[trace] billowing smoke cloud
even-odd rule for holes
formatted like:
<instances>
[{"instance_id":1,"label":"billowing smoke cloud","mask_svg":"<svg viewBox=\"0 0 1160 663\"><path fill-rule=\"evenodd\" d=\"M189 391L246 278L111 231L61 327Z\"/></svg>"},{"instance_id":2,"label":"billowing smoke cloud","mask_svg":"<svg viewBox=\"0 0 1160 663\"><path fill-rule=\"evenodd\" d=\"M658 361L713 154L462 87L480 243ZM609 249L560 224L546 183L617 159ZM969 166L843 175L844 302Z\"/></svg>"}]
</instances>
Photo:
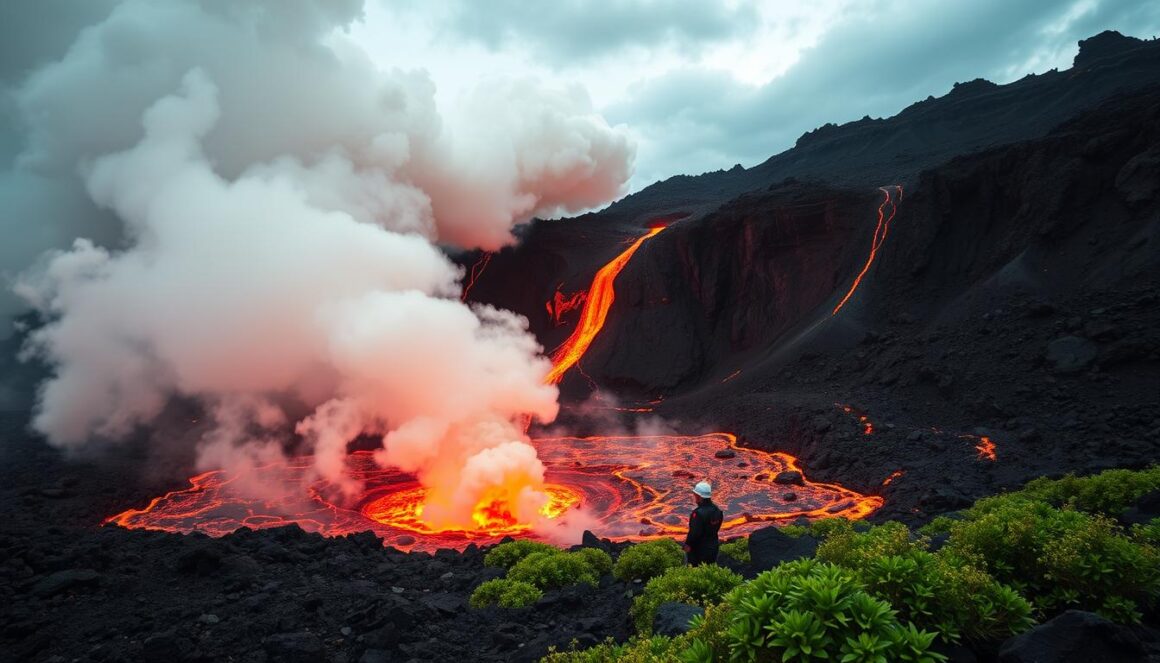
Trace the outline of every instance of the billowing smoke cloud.
<instances>
[{"instance_id":1,"label":"billowing smoke cloud","mask_svg":"<svg viewBox=\"0 0 1160 663\"><path fill-rule=\"evenodd\" d=\"M521 316L487 307L469 308L458 301L460 272L432 242L493 249L512 241L511 227L533 216L601 205L619 192L630 174L631 144L592 112L582 93L541 89L531 82L489 82L442 119L436 112L431 82L422 73L381 72L334 31L358 17L360 1L301 0L238 3L125 1L101 23L83 31L64 57L32 74L15 96L28 130L22 155L0 177L0 190L17 192L22 218L6 217L5 226L38 221L55 237L77 237L70 247L54 250L21 276L15 290L50 319L31 336L28 351L50 361L56 373L43 387L34 425L59 447L80 447L96 437L116 439L155 419L174 395L198 398L216 422L200 444L201 464L241 468L280 457L280 432L292 424L315 455L318 474L353 493L359 486L342 471L348 441L363 433L384 437L378 461L416 472L430 491L424 517L441 526L470 525L473 507L482 500L506 502L520 518L531 519L542 502L543 468L521 430L528 417L548 422L557 415L556 389L543 383L549 366Z\"/></svg>"}]
</instances>

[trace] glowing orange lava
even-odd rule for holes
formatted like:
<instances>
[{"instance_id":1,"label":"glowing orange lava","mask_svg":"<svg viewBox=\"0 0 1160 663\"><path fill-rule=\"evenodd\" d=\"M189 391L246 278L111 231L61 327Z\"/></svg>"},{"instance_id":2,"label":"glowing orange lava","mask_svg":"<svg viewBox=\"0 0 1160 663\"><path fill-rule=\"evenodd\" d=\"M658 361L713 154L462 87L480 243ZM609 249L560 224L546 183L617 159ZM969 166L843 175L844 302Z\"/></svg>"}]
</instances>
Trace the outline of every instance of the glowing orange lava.
<instances>
[{"instance_id":1,"label":"glowing orange lava","mask_svg":"<svg viewBox=\"0 0 1160 663\"><path fill-rule=\"evenodd\" d=\"M963 436L963 437L977 440L975 448L978 453L978 460L985 460L993 462L997 460L996 450L996 446L992 440L986 436L976 437L978 436Z\"/></svg>"},{"instance_id":2,"label":"glowing orange lava","mask_svg":"<svg viewBox=\"0 0 1160 663\"><path fill-rule=\"evenodd\" d=\"M855 278L849 290L833 310L831 316L836 315L840 309L844 306L853 294L870 268L889 231L890 225L897 211L897 203L901 201L903 189L901 185L894 185L890 187L879 187L884 194L884 198L877 211L877 223L872 240L870 252L866 262L859 274ZM896 191L898 200L894 200L890 191L891 187ZM884 213L886 205L890 205L890 212L887 218Z\"/></svg>"},{"instance_id":3,"label":"glowing orange lava","mask_svg":"<svg viewBox=\"0 0 1160 663\"><path fill-rule=\"evenodd\" d=\"M587 291L582 290L574 293L569 297L565 297L558 287L554 295L553 299L548 301L545 305L550 318L556 326L564 325L564 316L569 312L580 307L586 301L587 295Z\"/></svg>"},{"instance_id":4,"label":"glowing orange lava","mask_svg":"<svg viewBox=\"0 0 1160 663\"><path fill-rule=\"evenodd\" d=\"M560 519L579 506L596 521L590 527L599 536L635 540L674 535L683 531L692 505L689 488L694 479L709 478L727 517L722 529L732 535L745 534L767 523L797 519L840 516L853 519L865 517L883 504L880 497L863 495L837 485L806 481L800 486L785 486L774 483L780 471L801 471L795 457L738 447L736 437L727 432L694 436L547 438L532 440L546 468L548 502L539 512L547 522ZM245 526L256 529L296 523L304 529L333 537L368 530L384 538L385 545L423 550L491 543L511 534L537 535L530 524L517 522L501 507L493 512L483 506L477 528L469 530L440 529L422 521L424 490L412 475L376 466L370 452L355 452L348 457L347 474L365 484L364 494L349 505L330 498L335 487L312 477L313 459L304 456L285 464L263 466L244 476L232 476L219 470L191 478L191 487L152 500L144 509L126 511L105 521L125 527L223 535ZM254 496L248 485L279 486L278 498ZM734 458L722 459L714 455L725 448L734 451Z\"/></svg>"},{"instance_id":5,"label":"glowing orange lava","mask_svg":"<svg viewBox=\"0 0 1160 663\"><path fill-rule=\"evenodd\" d=\"M482 275L494 255L492 252L485 252L480 257L472 266L466 275L465 284L461 296L461 301L467 302L470 291L475 285L477 281Z\"/></svg>"},{"instance_id":6,"label":"glowing orange lava","mask_svg":"<svg viewBox=\"0 0 1160 663\"><path fill-rule=\"evenodd\" d=\"M882 486L887 486L891 484L894 480L904 475L905 471L900 470L895 471L882 482Z\"/></svg>"},{"instance_id":7,"label":"glowing orange lava","mask_svg":"<svg viewBox=\"0 0 1160 663\"><path fill-rule=\"evenodd\" d=\"M631 258L644 242L662 231L664 226L650 228L646 234L638 238L625 250L604 266L596 273L581 312L580 320L572 334L557 348L552 357L553 366L546 379L551 384L557 384L566 372L579 361L604 325L610 308L615 299L614 280Z\"/></svg>"},{"instance_id":8,"label":"glowing orange lava","mask_svg":"<svg viewBox=\"0 0 1160 663\"><path fill-rule=\"evenodd\" d=\"M373 521L395 528L429 536L456 532L494 537L499 537L525 533L532 528L532 523L520 522L510 511L506 503L499 500L485 500L476 506L473 517L476 527L469 531L460 529L435 527L422 519L423 506L426 502L426 489L417 486L410 489L387 493L365 504L361 510L362 514ZM547 503L540 509L539 514L546 519L556 519L581 503L581 495L566 485L546 485L545 490L548 497Z\"/></svg>"}]
</instances>

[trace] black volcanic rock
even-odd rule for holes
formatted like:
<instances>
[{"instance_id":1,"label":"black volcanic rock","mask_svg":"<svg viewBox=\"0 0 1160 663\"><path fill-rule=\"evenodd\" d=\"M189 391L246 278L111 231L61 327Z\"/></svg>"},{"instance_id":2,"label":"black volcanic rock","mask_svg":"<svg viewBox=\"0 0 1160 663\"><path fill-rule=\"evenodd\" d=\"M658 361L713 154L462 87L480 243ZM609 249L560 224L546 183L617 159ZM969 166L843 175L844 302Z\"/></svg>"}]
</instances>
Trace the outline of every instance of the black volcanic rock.
<instances>
[{"instance_id":1,"label":"black volcanic rock","mask_svg":"<svg viewBox=\"0 0 1160 663\"><path fill-rule=\"evenodd\" d=\"M773 479L774 483L784 485L804 485L804 481L801 472L791 470L787 470L778 473Z\"/></svg>"},{"instance_id":2,"label":"black volcanic rock","mask_svg":"<svg viewBox=\"0 0 1160 663\"><path fill-rule=\"evenodd\" d=\"M42 598L48 598L74 589L94 586L99 583L102 575L91 569L69 569L53 573L35 582L30 589L31 593Z\"/></svg>"},{"instance_id":3,"label":"black volcanic rock","mask_svg":"<svg viewBox=\"0 0 1160 663\"><path fill-rule=\"evenodd\" d=\"M1103 663L1134 663L1149 660L1148 652L1136 633L1126 627L1118 625L1093 613L1071 610L1006 641L1002 646L999 657L1000 663L1052 663L1099 661Z\"/></svg>"},{"instance_id":4,"label":"black volcanic rock","mask_svg":"<svg viewBox=\"0 0 1160 663\"><path fill-rule=\"evenodd\" d=\"M1090 367L1098 355L1099 351L1097 346L1083 338L1074 336L1064 336L1054 340L1047 346L1046 357L1057 373L1068 374L1080 372Z\"/></svg>"},{"instance_id":5,"label":"black volcanic rock","mask_svg":"<svg viewBox=\"0 0 1160 663\"><path fill-rule=\"evenodd\" d=\"M1160 490L1155 490L1141 496L1127 509L1120 519L1125 525L1139 524L1143 525L1148 523L1155 519L1160 518Z\"/></svg>"},{"instance_id":6,"label":"black volcanic rock","mask_svg":"<svg viewBox=\"0 0 1160 663\"><path fill-rule=\"evenodd\" d=\"M779 527L771 526L756 531L749 535L748 546L751 560L750 565L753 572L758 573L772 568L783 562L813 556L819 544L818 540L810 536L791 537L783 533Z\"/></svg>"},{"instance_id":7,"label":"black volcanic rock","mask_svg":"<svg viewBox=\"0 0 1160 663\"><path fill-rule=\"evenodd\" d=\"M317 635L307 632L297 632L272 635L263 640L264 647L271 660L289 663L321 663L326 661L322 641Z\"/></svg>"},{"instance_id":8,"label":"black volcanic rock","mask_svg":"<svg viewBox=\"0 0 1160 663\"><path fill-rule=\"evenodd\" d=\"M694 617L704 614L704 609L698 606L669 601L660 604L657 608L653 625L653 632L658 635L673 637L688 632L690 622Z\"/></svg>"},{"instance_id":9,"label":"black volcanic rock","mask_svg":"<svg viewBox=\"0 0 1160 663\"><path fill-rule=\"evenodd\" d=\"M1135 49L1147 46L1145 41L1135 38L1125 36L1117 31L1109 30L1079 41L1079 50L1073 61L1073 66L1078 69L1089 67L1101 60L1125 54Z\"/></svg>"}]
</instances>

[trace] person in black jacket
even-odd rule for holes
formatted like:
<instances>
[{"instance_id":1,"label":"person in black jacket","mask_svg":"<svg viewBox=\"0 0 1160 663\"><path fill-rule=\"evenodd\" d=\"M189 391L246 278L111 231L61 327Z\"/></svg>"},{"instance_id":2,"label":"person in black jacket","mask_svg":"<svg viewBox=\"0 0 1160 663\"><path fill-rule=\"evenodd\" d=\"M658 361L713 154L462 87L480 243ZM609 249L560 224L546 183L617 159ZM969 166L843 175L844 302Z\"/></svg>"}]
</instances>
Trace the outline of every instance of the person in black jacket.
<instances>
[{"instance_id":1,"label":"person in black jacket","mask_svg":"<svg viewBox=\"0 0 1160 663\"><path fill-rule=\"evenodd\" d=\"M683 547L687 555L687 560L690 565L695 565L716 563L719 547L718 532L723 519L723 512L711 501L712 489L709 481L700 481L693 489L697 505L690 515L689 530Z\"/></svg>"}]
</instances>

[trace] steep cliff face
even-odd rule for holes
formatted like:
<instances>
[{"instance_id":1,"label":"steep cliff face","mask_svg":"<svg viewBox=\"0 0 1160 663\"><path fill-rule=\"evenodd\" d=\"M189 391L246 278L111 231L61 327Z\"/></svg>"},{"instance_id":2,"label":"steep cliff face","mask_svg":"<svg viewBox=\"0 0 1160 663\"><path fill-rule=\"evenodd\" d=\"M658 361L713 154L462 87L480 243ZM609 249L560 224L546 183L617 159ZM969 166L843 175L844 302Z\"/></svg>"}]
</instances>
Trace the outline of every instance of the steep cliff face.
<instances>
[{"instance_id":1,"label":"steep cliff face","mask_svg":"<svg viewBox=\"0 0 1160 663\"><path fill-rule=\"evenodd\" d=\"M645 247L622 273L610 323L584 360L585 373L601 385L648 392L686 389L744 363L755 370L762 360L793 358L783 346L794 345L799 353L857 344L864 330L898 317L924 322L951 321L988 310L997 300L1018 293L1054 300L1155 277L1158 262L1156 190L1160 181L1160 93L1160 89L1115 100L1064 125L1047 137L962 158L923 173L903 194L887 238L858 290L838 316L831 316L833 305L867 260L883 193L789 183L737 198L713 213L677 223Z\"/></svg>"},{"instance_id":2,"label":"steep cliff face","mask_svg":"<svg viewBox=\"0 0 1160 663\"><path fill-rule=\"evenodd\" d=\"M864 225L862 216L873 216L879 197L872 192L843 192L823 186L791 183L763 192L743 196L704 217L675 224L651 244L625 270L618 285L615 328L592 345L584 370L599 383L623 388L631 392L672 392L717 374L729 357L764 350L820 308L833 294L851 257L849 234Z\"/></svg>"}]
</instances>

